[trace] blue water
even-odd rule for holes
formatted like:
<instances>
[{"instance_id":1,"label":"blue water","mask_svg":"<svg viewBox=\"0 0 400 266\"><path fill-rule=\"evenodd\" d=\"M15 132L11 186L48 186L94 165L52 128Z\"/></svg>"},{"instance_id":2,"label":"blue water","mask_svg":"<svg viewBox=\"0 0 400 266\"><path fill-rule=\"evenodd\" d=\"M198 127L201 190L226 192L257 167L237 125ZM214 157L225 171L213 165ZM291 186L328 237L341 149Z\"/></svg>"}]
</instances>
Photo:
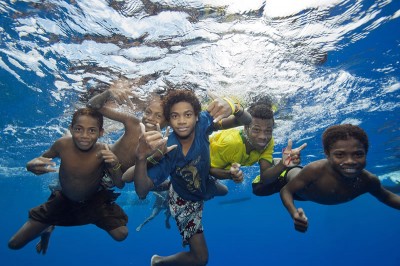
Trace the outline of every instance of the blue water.
<instances>
[{"instance_id":1,"label":"blue water","mask_svg":"<svg viewBox=\"0 0 400 266\"><path fill-rule=\"evenodd\" d=\"M26 162L39 155L65 131L74 107L84 104L82 94L95 88L108 85L120 76L133 79L155 75L139 87L143 94L165 84L165 80L177 84L188 82L202 94L207 88L221 95L235 95L246 100L249 95L269 95L277 104L275 138L278 152L290 136L297 146L307 141L308 145L302 154L304 164L323 157L320 138L324 129L333 124L348 122L360 125L367 131L370 141L367 170L377 174L386 186L396 186L400 179L400 100L400 2L391 0L365 1L328 0L324 1L256 0L246 2L237 0L113 1L81 1L0 1L0 209L4 212L1 216L0 247L1 265L127 265L149 265L152 254L169 255L183 250L179 233L173 221L170 231L165 228L162 213L138 232L134 230L151 212L153 196L139 205L132 184L123 189L119 202L129 216L130 236L121 243L113 241L106 233L92 225L77 227L57 227L52 236L48 252L45 256L35 254L35 240L18 252L7 249L7 241L26 220L29 209L45 201L49 194L48 185L56 179L56 175L35 176L25 170ZM203 220L210 256L209 265L400 265L398 248L400 212L382 204L370 195L364 195L349 203L333 206L324 206L309 202L297 202L296 206L304 208L311 224L306 234L295 232L290 217L282 205L279 196L256 197L251 194L251 180L257 173L258 167L245 168L246 181L243 185L228 184L230 191L226 197L214 199L206 203ZM108 142L115 140L121 131L116 129L101 140Z\"/></svg>"}]
</instances>

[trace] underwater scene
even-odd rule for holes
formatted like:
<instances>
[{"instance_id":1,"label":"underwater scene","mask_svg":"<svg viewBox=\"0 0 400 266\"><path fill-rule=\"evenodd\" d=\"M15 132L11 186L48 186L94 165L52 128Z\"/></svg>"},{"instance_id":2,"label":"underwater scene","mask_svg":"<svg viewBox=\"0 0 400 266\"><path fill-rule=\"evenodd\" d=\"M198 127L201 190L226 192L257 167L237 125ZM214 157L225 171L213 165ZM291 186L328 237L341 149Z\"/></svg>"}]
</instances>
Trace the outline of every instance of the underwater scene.
<instances>
[{"instance_id":1,"label":"underwater scene","mask_svg":"<svg viewBox=\"0 0 400 266\"><path fill-rule=\"evenodd\" d=\"M206 106L207 91L219 96L237 98L245 108L255 99L267 97L273 101L275 124L273 132L275 144L274 157L281 158L282 150L291 138L295 148L307 142L307 147L301 151L301 166L325 157L321 140L322 134L329 126L347 123L360 126L368 134L369 144L366 169L380 178L384 187L398 195L400 188L400 1L392 0L247 0L36 0L0 0L0 207L5 212L1 215L0 252L2 265L139 265L149 265L153 254L165 256L186 250L173 217L167 227L164 209L148 223L141 225L151 214L158 195L151 192L145 200L139 200L132 182L115 191L121 194L117 201L128 216L129 235L124 241L116 242L103 230L93 225L67 227L57 226L52 234L46 255L36 253L37 238L19 250L8 249L8 241L27 220L29 210L47 200L58 177L57 172L37 176L26 170L27 161L39 156L67 131L76 108L83 107L91 97L117 83L133 89L139 98L171 85L192 88ZM228 180L221 181L230 189L228 195L205 201L202 221L209 254L208 266L237 265L375 265L400 266L398 246L400 211L387 206L368 193L344 204L324 205L306 201L295 201L296 206L304 209L310 222L306 234L295 231L291 217L282 203L279 193L269 196L257 196L252 193L252 181L259 173L259 164L243 167L244 181L238 184ZM105 133L99 142L114 143L123 133L123 125L107 118L104 125ZM139 117L143 116L142 107L136 106L134 113Z\"/></svg>"}]
</instances>

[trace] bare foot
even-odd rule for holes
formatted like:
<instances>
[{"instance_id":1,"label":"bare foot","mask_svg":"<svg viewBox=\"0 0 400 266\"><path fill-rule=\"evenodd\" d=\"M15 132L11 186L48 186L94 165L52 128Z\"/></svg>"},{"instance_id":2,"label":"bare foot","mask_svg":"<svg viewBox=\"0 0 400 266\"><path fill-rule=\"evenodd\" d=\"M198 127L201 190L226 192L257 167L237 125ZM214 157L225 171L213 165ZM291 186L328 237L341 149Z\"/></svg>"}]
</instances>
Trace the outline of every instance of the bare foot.
<instances>
[{"instance_id":1,"label":"bare foot","mask_svg":"<svg viewBox=\"0 0 400 266\"><path fill-rule=\"evenodd\" d=\"M151 266L155 266L159 261L161 257L158 255L153 255L151 259Z\"/></svg>"},{"instance_id":2,"label":"bare foot","mask_svg":"<svg viewBox=\"0 0 400 266\"><path fill-rule=\"evenodd\" d=\"M38 242L36 246L36 250L38 254L43 253L41 254L45 255L47 251L50 238L51 234L53 231L55 227L54 225L50 226L41 234L41 238L39 242Z\"/></svg>"}]
</instances>

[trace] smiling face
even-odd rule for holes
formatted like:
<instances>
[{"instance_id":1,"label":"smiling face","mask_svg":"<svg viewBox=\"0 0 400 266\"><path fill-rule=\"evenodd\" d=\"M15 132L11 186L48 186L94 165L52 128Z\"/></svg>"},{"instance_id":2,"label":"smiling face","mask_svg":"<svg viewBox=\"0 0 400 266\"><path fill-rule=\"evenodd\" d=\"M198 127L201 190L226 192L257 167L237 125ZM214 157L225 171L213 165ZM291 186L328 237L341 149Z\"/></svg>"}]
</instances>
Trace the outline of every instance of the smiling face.
<instances>
[{"instance_id":1,"label":"smiling face","mask_svg":"<svg viewBox=\"0 0 400 266\"><path fill-rule=\"evenodd\" d=\"M179 102L171 106L170 117L170 125L173 129L175 133L179 138L183 139L187 139L194 135L194 129L196 124L197 118L195 114L193 106L187 102Z\"/></svg>"},{"instance_id":2,"label":"smiling face","mask_svg":"<svg viewBox=\"0 0 400 266\"><path fill-rule=\"evenodd\" d=\"M339 140L332 144L328 154L327 154L327 159L332 168L343 177L350 179L357 178L365 167L366 165L366 151L363 144L358 140L351 137L345 140Z\"/></svg>"},{"instance_id":3,"label":"smiling face","mask_svg":"<svg viewBox=\"0 0 400 266\"><path fill-rule=\"evenodd\" d=\"M247 140L252 147L257 150L260 151L264 150L272 138L273 127L274 125L274 120L272 119L267 119L253 118L251 124L245 128L245 132L247 136Z\"/></svg>"},{"instance_id":4,"label":"smiling face","mask_svg":"<svg viewBox=\"0 0 400 266\"><path fill-rule=\"evenodd\" d=\"M99 124L97 119L91 116L87 115L81 115L74 120L74 124L70 126L70 130L72 137L74 143L77 148L82 151L87 151L91 150L97 141L99 137L101 137L103 133L103 130L99 128Z\"/></svg>"},{"instance_id":5,"label":"smiling face","mask_svg":"<svg viewBox=\"0 0 400 266\"><path fill-rule=\"evenodd\" d=\"M157 124L159 124L161 129L165 127L167 123L163 113L162 103L160 99L155 99L150 102L150 103L146 108L143 115L142 122L145 126L146 131L155 130L157 130Z\"/></svg>"}]
</instances>

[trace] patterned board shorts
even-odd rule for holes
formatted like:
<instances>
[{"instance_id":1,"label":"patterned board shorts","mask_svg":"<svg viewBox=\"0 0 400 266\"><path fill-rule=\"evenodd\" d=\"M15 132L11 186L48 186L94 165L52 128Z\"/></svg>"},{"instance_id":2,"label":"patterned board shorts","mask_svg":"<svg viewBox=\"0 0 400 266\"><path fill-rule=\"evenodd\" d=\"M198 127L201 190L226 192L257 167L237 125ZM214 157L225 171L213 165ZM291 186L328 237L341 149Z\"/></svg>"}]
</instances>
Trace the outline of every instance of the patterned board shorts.
<instances>
[{"instance_id":1,"label":"patterned board shorts","mask_svg":"<svg viewBox=\"0 0 400 266\"><path fill-rule=\"evenodd\" d=\"M188 245L188 240L194 235L199 233L203 233L202 216L204 201L190 201L182 199L173 189L173 186L170 186L169 195L169 203L171 215L175 218L178 228L182 237L183 242L183 246Z\"/></svg>"}]
</instances>

